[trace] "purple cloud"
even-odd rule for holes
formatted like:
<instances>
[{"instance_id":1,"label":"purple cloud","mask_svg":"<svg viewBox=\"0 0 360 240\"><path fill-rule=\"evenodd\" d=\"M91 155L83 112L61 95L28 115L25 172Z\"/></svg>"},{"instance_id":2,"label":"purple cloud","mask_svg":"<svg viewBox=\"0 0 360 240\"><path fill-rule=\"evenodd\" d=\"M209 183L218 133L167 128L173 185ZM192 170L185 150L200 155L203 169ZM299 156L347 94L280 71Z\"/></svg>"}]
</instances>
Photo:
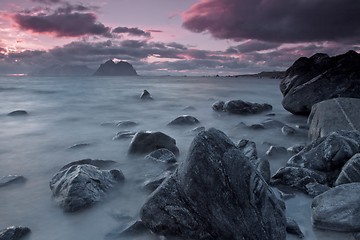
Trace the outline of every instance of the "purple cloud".
<instances>
[{"instance_id":1,"label":"purple cloud","mask_svg":"<svg viewBox=\"0 0 360 240\"><path fill-rule=\"evenodd\" d=\"M349 41L354 43L359 42L360 36L360 1L356 0L327 0L305 1L271 0L202 0L193 6L183 14L183 26L188 29L194 32L210 32L215 38L224 39L231 39L237 41L252 39L268 42L293 43L300 42L331 41Z\"/></svg>"},{"instance_id":2,"label":"purple cloud","mask_svg":"<svg viewBox=\"0 0 360 240\"><path fill-rule=\"evenodd\" d=\"M50 4L48 5L52 4L55 4L60 3L63 1L61 0L32 0L30 1L44 4Z\"/></svg>"},{"instance_id":3,"label":"purple cloud","mask_svg":"<svg viewBox=\"0 0 360 240\"><path fill-rule=\"evenodd\" d=\"M114 29L113 28L112 33L126 33L133 36L140 36L149 38L151 36L150 32L147 32L138 28L119 27L118 27Z\"/></svg>"}]
</instances>

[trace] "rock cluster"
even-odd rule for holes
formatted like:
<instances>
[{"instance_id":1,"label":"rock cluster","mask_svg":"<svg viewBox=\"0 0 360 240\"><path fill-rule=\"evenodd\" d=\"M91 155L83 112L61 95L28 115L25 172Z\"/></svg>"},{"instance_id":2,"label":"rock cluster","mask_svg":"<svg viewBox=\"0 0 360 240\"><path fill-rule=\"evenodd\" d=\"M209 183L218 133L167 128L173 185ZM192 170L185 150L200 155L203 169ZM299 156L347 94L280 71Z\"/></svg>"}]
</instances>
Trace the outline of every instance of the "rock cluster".
<instances>
[{"instance_id":1,"label":"rock cluster","mask_svg":"<svg viewBox=\"0 0 360 240\"><path fill-rule=\"evenodd\" d=\"M212 107L214 111L222 112L220 111L227 112L233 114L238 114L242 115L251 114L255 114L260 113L266 111L272 110L272 106L269 104L264 103L264 104L255 103L247 102L240 100L232 100L225 102L221 101L215 102Z\"/></svg>"}]
</instances>

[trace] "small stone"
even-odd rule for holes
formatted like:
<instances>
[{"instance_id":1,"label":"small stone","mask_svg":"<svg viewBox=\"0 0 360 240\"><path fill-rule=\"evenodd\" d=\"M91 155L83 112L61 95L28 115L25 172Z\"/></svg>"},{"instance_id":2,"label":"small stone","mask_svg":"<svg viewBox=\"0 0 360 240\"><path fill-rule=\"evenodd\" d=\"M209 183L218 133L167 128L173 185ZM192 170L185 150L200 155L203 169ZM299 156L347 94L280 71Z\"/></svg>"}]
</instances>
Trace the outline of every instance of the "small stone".
<instances>
[{"instance_id":1,"label":"small stone","mask_svg":"<svg viewBox=\"0 0 360 240\"><path fill-rule=\"evenodd\" d=\"M169 125L194 125L200 123L199 120L192 116L188 115L184 115L180 116L175 119L168 124Z\"/></svg>"},{"instance_id":2,"label":"small stone","mask_svg":"<svg viewBox=\"0 0 360 240\"><path fill-rule=\"evenodd\" d=\"M283 126L281 129L281 130L283 134L289 136L289 135L293 135L297 132L296 131L295 129L288 126Z\"/></svg>"},{"instance_id":3,"label":"small stone","mask_svg":"<svg viewBox=\"0 0 360 240\"><path fill-rule=\"evenodd\" d=\"M13 111L7 114L9 116L26 116L28 115L27 111L23 110L17 110Z\"/></svg>"},{"instance_id":4,"label":"small stone","mask_svg":"<svg viewBox=\"0 0 360 240\"><path fill-rule=\"evenodd\" d=\"M114 124L118 127L125 127L123 128L128 127L133 127L139 124L135 122L130 120L122 120L124 121L119 121Z\"/></svg>"},{"instance_id":5,"label":"small stone","mask_svg":"<svg viewBox=\"0 0 360 240\"><path fill-rule=\"evenodd\" d=\"M275 146L269 146L271 147L267 150L266 155L270 156L285 155L287 154L287 149L285 147Z\"/></svg>"},{"instance_id":6,"label":"small stone","mask_svg":"<svg viewBox=\"0 0 360 240\"><path fill-rule=\"evenodd\" d=\"M153 100L153 99L150 93L146 90L144 90L140 97L140 100Z\"/></svg>"},{"instance_id":7,"label":"small stone","mask_svg":"<svg viewBox=\"0 0 360 240\"><path fill-rule=\"evenodd\" d=\"M212 105L212 109L217 112L221 112L223 111L223 107L225 103L224 101L218 101L216 102Z\"/></svg>"},{"instance_id":8,"label":"small stone","mask_svg":"<svg viewBox=\"0 0 360 240\"><path fill-rule=\"evenodd\" d=\"M10 175L2 177L0 179L0 187L8 186L9 184L18 183L22 183L26 181L26 180L23 176L17 175Z\"/></svg>"},{"instance_id":9,"label":"small stone","mask_svg":"<svg viewBox=\"0 0 360 240\"><path fill-rule=\"evenodd\" d=\"M116 136L113 137L113 140L119 140L133 138L135 136L136 132L132 131L121 131L117 133Z\"/></svg>"},{"instance_id":10,"label":"small stone","mask_svg":"<svg viewBox=\"0 0 360 240\"><path fill-rule=\"evenodd\" d=\"M92 144L86 143L78 143L80 144L75 144L69 147L68 149L71 150L84 148L89 146Z\"/></svg>"},{"instance_id":11,"label":"small stone","mask_svg":"<svg viewBox=\"0 0 360 240\"><path fill-rule=\"evenodd\" d=\"M297 145L295 145L291 147L287 148L287 151L292 154L296 154L300 152L301 150L305 148L305 145L301 144Z\"/></svg>"},{"instance_id":12,"label":"small stone","mask_svg":"<svg viewBox=\"0 0 360 240\"><path fill-rule=\"evenodd\" d=\"M287 225L286 226L286 231L291 234L293 234L299 237L300 238L304 238L304 236L300 228L296 222L296 221L292 219L287 217L286 220Z\"/></svg>"},{"instance_id":13,"label":"small stone","mask_svg":"<svg viewBox=\"0 0 360 240\"><path fill-rule=\"evenodd\" d=\"M0 231L0 240L19 240L32 231L27 227L23 227L19 226L18 227L14 226L10 226L12 227L9 227Z\"/></svg>"}]
</instances>

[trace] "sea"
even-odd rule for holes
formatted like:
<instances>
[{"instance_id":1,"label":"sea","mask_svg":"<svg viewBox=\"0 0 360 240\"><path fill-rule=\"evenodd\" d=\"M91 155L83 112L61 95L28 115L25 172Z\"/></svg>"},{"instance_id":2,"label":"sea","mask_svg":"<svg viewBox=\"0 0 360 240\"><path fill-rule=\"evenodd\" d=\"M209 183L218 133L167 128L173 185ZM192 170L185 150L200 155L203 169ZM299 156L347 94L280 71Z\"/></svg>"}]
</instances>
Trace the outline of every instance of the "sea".
<instances>
[{"instance_id":1,"label":"sea","mask_svg":"<svg viewBox=\"0 0 360 240\"><path fill-rule=\"evenodd\" d=\"M227 134L235 143L241 139L247 139L256 142L259 157L267 158L270 162L272 174L285 164L290 156L266 156L266 152L271 145L288 147L309 142L306 130L297 129L296 125L306 125L307 118L303 116L295 116L283 109L281 103L282 97L279 87L280 80L267 78L245 77L173 77L165 76L143 77L52 77L0 76L0 176L21 175L27 179L22 183L15 183L0 188L0 229L12 226L28 226L32 233L23 239L40 240L86 240L117 239L166 239L163 237L148 233L120 238L117 233L139 218L139 210L150 194L144 187L144 182L162 173L166 168L165 164L146 160L141 156L128 155L128 150L131 138L116 140L112 139L119 131L160 131L174 138L180 151L178 162L182 161L187 157L189 147L195 135L192 129L199 126L207 128L216 128ZM112 167L119 169L125 174L125 181L107 194L104 200L84 210L73 213L65 213L54 201L49 185L50 180L64 165L74 161L88 158L117 161ZM297 221L306 239L351 239L350 235L313 228L311 222L311 198L296 191L296 196L286 200L286 215ZM272 104L274 110L254 115L232 115L212 111L212 104L220 100L225 101L238 99L251 102ZM297 133L292 136L285 136L279 128L256 130L245 126L262 122L269 119L278 120L296 129ZM195 117L201 122L196 126L170 127L168 123L180 115L190 115ZM151 94L154 101L140 101L139 97L146 88ZM138 125L125 127L117 126L113 123L126 120L134 121ZM28 116L7 116L13 110L27 110ZM292 235L288 235L287 239L298 239ZM84 144L79 147L70 148L77 144Z\"/></svg>"}]
</instances>

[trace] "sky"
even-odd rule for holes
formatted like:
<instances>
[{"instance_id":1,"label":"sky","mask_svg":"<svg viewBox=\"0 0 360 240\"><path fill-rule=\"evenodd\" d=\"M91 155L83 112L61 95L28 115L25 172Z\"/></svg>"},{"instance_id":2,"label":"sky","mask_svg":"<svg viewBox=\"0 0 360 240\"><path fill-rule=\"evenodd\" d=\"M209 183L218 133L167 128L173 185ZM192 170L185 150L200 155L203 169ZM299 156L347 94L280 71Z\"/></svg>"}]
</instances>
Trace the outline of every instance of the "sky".
<instances>
[{"instance_id":1,"label":"sky","mask_svg":"<svg viewBox=\"0 0 360 240\"><path fill-rule=\"evenodd\" d=\"M0 74L27 73L56 65L85 65L94 69L109 59L115 59L127 61L132 64L140 75L231 75L278 70L286 70L294 61L303 56L308 57L318 52L326 53L332 56L352 50L360 52L360 0L354 0L81 0L1 0L0 17Z\"/></svg>"}]
</instances>

